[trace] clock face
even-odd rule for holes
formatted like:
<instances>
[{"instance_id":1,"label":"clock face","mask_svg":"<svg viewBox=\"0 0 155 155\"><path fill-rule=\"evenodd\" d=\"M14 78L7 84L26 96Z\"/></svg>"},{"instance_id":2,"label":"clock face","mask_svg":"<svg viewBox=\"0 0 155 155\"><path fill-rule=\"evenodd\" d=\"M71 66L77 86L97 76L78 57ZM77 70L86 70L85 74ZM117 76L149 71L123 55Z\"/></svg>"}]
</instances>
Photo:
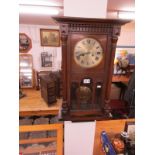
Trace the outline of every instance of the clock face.
<instances>
[{"instance_id":1,"label":"clock face","mask_svg":"<svg viewBox=\"0 0 155 155\"><path fill-rule=\"evenodd\" d=\"M77 64L82 67L87 68L91 68L96 66L102 61L104 54L103 55L103 50L100 44L96 39L92 38L86 38L81 40L75 45L74 52L74 59Z\"/></svg>"}]
</instances>

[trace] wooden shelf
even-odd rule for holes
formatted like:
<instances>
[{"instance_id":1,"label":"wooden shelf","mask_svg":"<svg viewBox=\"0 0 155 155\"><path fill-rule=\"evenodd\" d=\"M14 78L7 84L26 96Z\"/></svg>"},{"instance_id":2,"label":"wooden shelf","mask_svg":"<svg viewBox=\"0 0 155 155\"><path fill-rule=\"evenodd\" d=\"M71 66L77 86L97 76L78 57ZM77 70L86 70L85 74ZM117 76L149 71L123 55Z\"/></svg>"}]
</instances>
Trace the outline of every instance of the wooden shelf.
<instances>
[{"instance_id":1,"label":"wooden shelf","mask_svg":"<svg viewBox=\"0 0 155 155\"><path fill-rule=\"evenodd\" d=\"M31 125L19 126L19 132L21 133L26 132L43 131L48 131L46 130L51 131L56 130L57 134L57 136L55 137L47 138L43 138L27 139L21 140L20 139L19 144L38 143L50 142L55 141L56 143L56 147L54 146L55 147L50 146L41 148L37 147L29 147L25 149L20 149L20 153L21 152L25 154L29 153L44 152L44 151L46 152L50 151L48 152L56 152L57 154L58 155L63 155L63 123L58 123L56 124L49 124L35 125Z\"/></svg>"},{"instance_id":2,"label":"wooden shelf","mask_svg":"<svg viewBox=\"0 0 155 155\"><path fill-rule=\"evenodd\" d=\"M43 138L35 139L37 138L33 139L28 139L20 140L19 144L25 144L38 143L42 143L49 142L56 141L56 137L53 137L49 138Z\"/></svg>"},{"instance_id":3,"label":"wooden shelf","mask_svg":"<svg viewBox=\"0 0 155 155\"><path fill-rule=\"evenodd\" d=\"M56 152L56 148L48 147L44 147L46 148L29 148L24 150L23 153L25 154L29 154L30 152L30 154L34 153L35 154L36 152L40 152L38 153L46 151L44 152L54 152L52 151Z\"/></svg>"}]
</instances>

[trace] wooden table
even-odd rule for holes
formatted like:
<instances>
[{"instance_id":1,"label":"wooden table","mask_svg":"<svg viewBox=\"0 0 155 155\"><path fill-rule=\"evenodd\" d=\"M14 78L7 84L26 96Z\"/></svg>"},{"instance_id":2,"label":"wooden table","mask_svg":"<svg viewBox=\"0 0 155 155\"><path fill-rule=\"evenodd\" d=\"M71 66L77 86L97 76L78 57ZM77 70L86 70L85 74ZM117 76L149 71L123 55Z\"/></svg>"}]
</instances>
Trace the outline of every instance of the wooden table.
<instances>
[{"instance_id":1,"label":"wooden table","mask_svg":"<svg viewBox=\"0 0 155 155\"><path fill-rule=\"evenodd\" d=\"M120 75L113 75L112 80L112 82L117 82L128 83L130 79L130 76Z\"/></svg>"},{"instance_id":2,"label":"wooden table","mask_svg":"<svg viewBox=\"0 0 155 155\"><path fill-rule=\"evenodd\" d=\"M129 82L131 76L121 75L113 75L112 79L112 83L117 85L117 88L118 86L121 90L119 99L122 100L124 97L125 92Z\"/></svg>"},{"instance_id":3,"label":"wooden table","mask_svg":"<svg viewBox=\"0 0 155 155\"><path fill-rule=\"evenodd\" d=\"M49 115L58 115L61 108L62 103L62 99L57 99L57 102L53 104L49 107L48 106L46 102L45 102L41 96L41 95L40 91L39 91L32 89L23 89L22 92L27 95L26 96L20 99L19 102L20 106L19 107L19 115L22 116L32 116L36 115L34 116Z\"/></svg>"},{"instance_id":4,"label":"wooden table","mask_svg":"<svg viewBox=\"0 0 155 155\"><path fill-rule=\"evenodd\" d=\"M102 146L100 136L102 131L106 131L109 135L110 134L114 135L120 133L122 131L124 131L125 124L128 120L129 122L134 121L136 120L132 119L123 119L121 120L113 120L101 121L97 121L96 124L95 136L94 140L94 144L93 155L105 155L102 150Z\"/></svg>"}]
</instances>

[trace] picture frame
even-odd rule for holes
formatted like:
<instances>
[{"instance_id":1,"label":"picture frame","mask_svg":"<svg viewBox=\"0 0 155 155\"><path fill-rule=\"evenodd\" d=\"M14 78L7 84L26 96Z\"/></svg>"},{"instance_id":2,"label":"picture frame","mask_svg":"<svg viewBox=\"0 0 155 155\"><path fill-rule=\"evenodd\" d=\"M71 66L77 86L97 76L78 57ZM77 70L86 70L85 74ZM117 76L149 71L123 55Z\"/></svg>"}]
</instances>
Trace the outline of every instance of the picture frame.
<instances>
[{"instance_id":1,"label":"picture frame","mask_svg":"<svg viewBox=\"0 0 155 155\"><path fill-rule=\"evenodd\" d=\"M116 49L114 61L114 67L113 74L116 75L122 75L120 74L124 75L128 73L129 74L133 72L135 68L135 46L129 46L126 45L122 46L117 46ZM124 69L124 66L123 69L120 65L120 64L124 64L123 63L127 65Z\"/></svg>"},{"instance_id":2,"label":"picture frame","mask_svg":"<svg viewBox=\"0 0 155 155\"><path fill-rule=\"evenodd\" d=\"M41 46L57 47L61 46L60 45L60 31L56 29L40 29L40 36Z\"/></svg>"},{"instance_id":3,"label":"picture frame","mask_svg":"<svg viewBox=\"0 0 155 155\"><path fill-rule=\"evenodd\" d=\"M125 125L124 131L127 132L130 138L133 139L135 138L135 122L133 121L131 122L126 122Z\"/></svg>"},{"instance_id":4,"label":"picture frame","mask_svg":"<svg viewBox=\"0 0 155 155\"><path fill-rule=\"evenodd\" d=\"M52 54L50 54L47 52L42 52L41 55L41 66L44 67L52 67Z\"/></svg>"}]
</instances>

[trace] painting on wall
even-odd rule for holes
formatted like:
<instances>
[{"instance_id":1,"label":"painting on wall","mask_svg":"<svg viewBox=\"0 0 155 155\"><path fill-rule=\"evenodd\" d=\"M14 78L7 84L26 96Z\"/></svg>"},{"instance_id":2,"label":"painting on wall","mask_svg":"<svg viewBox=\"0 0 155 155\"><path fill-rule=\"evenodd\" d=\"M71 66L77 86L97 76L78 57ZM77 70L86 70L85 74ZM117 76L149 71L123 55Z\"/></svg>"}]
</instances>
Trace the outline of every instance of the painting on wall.
<instances>
[{"instance_id":1,"label":"painting on wall","mask_svg":"<svg viewBox=\"0 0 155 155\"><path fill-rule=\"evenodd\" d=\"M128 133L129 137L132 141L135 141L135 122L126 122L124 131Z\"/></svg>"},{"instance_id":2,"label":"painting on wall","mask_svg":"<svg viewBox=\"0 0 155 155\"><path fill-rule=\"evenodd\" d=\"M44 67L52 67L52 54L50 54L47 52L42 52L41 55L41 66Z\"/></svg>"},{"instance_id":3,"label":"painting on wall","mask_svg":"<svg viewBox=\"0 0 155 155\"><path fill-rule=\"evenodd\" d=\"M127 48L116 48L116 50L114 62L114 74L125 74L126 70L130 70L132 72L134 68L135 64L135 49L133 48L129 48L125 47Z\"/></svg>"},{"instance_id":4,"label":"painting on wall","mask_svg":"<svg viewBox=\"0 0 155 155\"><path fill-rule=\"evenodd\" d=\"M45 46L58 47L60 46L60 34L59 30L51 29L40 29L40 34L41 46Z\"/></svg>"}]
</instances>

